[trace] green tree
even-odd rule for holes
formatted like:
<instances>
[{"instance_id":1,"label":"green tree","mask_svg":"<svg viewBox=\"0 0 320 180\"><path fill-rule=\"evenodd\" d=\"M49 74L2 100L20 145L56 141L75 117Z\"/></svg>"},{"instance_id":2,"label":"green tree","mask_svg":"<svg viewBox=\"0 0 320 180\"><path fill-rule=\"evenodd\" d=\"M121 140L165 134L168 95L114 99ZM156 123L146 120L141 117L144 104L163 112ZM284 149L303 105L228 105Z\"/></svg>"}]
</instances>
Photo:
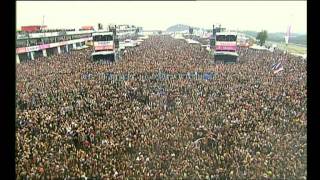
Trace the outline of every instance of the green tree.
<instances>
[{"instance_id":1,"label":"green tree","mask_svg":"<svg viewBox=\"0 0 320 180\"><path fill-rule=\"evenodd\" d=\"M191 27L189 27L189 34L193 34L193 28Z\"/></svg>"},{"instance_id":2,"label":"green tree","mask_svg":"<svg viewBox=\"0 0 320 180\"><path fill-rule=\"evenodd\" d=\"M262 30L264 31L259 32L257 35L256 39L259 40L259 44L262 46L264 44L265 44L266 39L267 41L268 35L266 30Z\"/></svg>"}]
</instances>

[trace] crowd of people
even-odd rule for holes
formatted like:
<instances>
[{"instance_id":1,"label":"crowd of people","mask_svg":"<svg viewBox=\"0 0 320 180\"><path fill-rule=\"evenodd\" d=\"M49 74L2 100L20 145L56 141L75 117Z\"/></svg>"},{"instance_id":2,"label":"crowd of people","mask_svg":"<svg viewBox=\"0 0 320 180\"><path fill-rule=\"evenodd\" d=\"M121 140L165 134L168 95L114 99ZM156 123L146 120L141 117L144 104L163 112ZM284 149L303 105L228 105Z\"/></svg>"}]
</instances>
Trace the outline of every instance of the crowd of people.
<instances>
[{"instance_id":1,"label":"crowd of people","mask_svg":"<svg viewBox=\"0 0 320 180\"><path fill-rule=\"evenodd\" d=\"M151 36L139 46L128 50L119 61L111 64L94 63L89 60L91 50L87 49L34 60L16 65L16 172L17 178L73 179L84 178L107 179L141 178L182 179L306 179L306 121L306 61L294 56L281 52L256 51L249 49L239 49L240 63L224 65L212 63L212 58L206 50L197 45L191 45L181 40L177 40L165 35ZM160 72L170 74L194 72L211 72L215 74L212 79L183 78L173 77L161 79L144 77ZM106 72L116 74L128 74L132 77L123 80L106 78L98 75ZM272 64L280 61L285 69L275 75L271 69ZM82 78L89 74L93 75L89 78Z\"/></svg>"}]
</instances>

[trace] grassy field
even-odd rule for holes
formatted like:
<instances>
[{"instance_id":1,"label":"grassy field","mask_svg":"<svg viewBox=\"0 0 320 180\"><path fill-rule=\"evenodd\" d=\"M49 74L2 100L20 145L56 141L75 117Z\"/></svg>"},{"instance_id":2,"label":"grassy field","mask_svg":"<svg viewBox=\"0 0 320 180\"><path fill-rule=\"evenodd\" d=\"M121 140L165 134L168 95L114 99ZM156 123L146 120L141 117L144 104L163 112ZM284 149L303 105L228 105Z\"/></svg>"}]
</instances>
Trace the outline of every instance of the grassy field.
<instances>
[{"instance_id":1,"label":"grassy field","mask_svg":"<svg viewBox=\"0 0 320 180\"><path fill-rule=\"evenodd\" d=\"M290 42L286 48L286 45L283 43L279 43L273 42L271 43L277 44L278 48L285 50L287 50L292 53L302 54L306 54L307 52L307 47L297 45L293 44L290 44Z\"/></svg>"}]
</instances>

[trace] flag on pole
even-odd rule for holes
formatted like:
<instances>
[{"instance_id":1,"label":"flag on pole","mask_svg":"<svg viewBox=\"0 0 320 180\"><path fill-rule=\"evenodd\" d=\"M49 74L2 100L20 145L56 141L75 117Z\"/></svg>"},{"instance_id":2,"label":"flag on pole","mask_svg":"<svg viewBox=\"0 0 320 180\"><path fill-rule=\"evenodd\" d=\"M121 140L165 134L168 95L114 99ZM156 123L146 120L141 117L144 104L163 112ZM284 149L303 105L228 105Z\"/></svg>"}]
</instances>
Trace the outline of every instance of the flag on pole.
<instances>
[{"instance_id":1,"label":"flag on pole","mask_svg":"<svg viewBox=\"0 0 320 180\"><path fill-rule=\"evenodd\" d=\"M288 44L291 33L291 25L289 25L289 26L286 33L285 37L285 41L287 45Z\"/></svg>"},{"instance_id":2,"label":"flag on pole","mask_svg":"<svg viewBox=\"0 0 320 180\"><path fill-rule=\"evenodd\" d=\"M272 66L272 70L276 70L281 67L281 62L277 62L279 63L274 63Z\"/></svg>"},{"instance_id":3,"label":"flag on pole","mask_svg":"<svg viewBox=\"0 0 320 180\"><path fill-rule=\"evenodd\" d=\"M281 62L280 62L275 66L274 70L276 70L280 68L281 66L282 68Z\"/></svg>"},{"instance_id":4,"label":"flag on pole","mask_svg":"<svg viewBox=\"0 0 320 180\"><path fill-rule=\"evenodd\" d=\"M274 74L278 74L277 73L284 70L283 65L282 67L281 63L278 63L273 70L274 70Z\"/></svg>"},{"instance_id":5,"label":"flag on pole","mask_svg":"<svg viewBox=\"0 0 320 180\"><path fill-rule=\"evenodd\" d=\"M275 74L285 69L281 66L279 69L274 71L274 75Z\"/></svg>"}]
</instances>

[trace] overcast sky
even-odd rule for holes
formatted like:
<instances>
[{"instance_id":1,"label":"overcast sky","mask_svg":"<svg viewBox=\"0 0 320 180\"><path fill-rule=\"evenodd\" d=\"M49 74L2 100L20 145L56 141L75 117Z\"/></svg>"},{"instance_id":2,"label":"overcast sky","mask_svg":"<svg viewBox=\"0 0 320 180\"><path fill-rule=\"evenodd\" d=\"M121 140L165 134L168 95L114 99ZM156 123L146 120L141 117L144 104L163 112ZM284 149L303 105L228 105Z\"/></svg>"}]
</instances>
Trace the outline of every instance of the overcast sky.
<instances>
[{"instance_id":1,"label":"overcast sky","mask_svg":"<svg viewBox=\"0 0 320 180\"><path fill-rule=\"evenodd\" d=\"M50 28L78 28L85 25L91 25L97 27L97 23L100 22L106 27L109 23L120 24L129 24L141 26L146 30L165 29L172 25L179 24L185 24L198 27L207 28L211 28L213 24L219 23L224 27L232 29L247 30L254 30L258 31L265 29L271 32L285 32L291 23L293 33L306 33L307 14L306 5L306 1L243 1L224 1L226 2L210 1L174 2L165 1L149 2L144 1L136 2L123 2L97 1L93 2L85 1L32 1L17 1L17 9L16 23L18 30L20 26L29 25L41 25L44 16L44 23Z\"/></svg>"}]
</instances>

